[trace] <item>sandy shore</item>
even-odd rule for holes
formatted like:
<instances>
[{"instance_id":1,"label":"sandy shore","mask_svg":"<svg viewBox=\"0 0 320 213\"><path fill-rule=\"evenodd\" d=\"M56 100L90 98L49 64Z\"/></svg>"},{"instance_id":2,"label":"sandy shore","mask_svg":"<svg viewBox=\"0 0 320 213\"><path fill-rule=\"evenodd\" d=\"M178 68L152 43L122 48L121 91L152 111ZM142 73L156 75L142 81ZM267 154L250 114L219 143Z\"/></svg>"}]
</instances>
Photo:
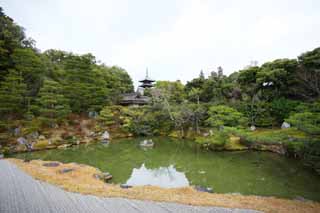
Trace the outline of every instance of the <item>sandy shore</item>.
<instances>
[{"instance_id":1,"label":"sandy shore","mask_svg":"<svg viewBox=\"0 0 320 213\"><path fill-rule=\"evenodd\" d=\"M104 197L119 197L132 199L158 201L169 202L192 205L203 206L213 206L230 208L251 209L267 212L281 212L285 213L306 212L320 212L320 203L308 201L307 202L269 197L251 196L224 194L198 192L191 187L180 188L176 189L167 189L151 186L134 187L129 189L122 189L119 185L111 184L107 184L100 180L94 178L94 174L100 174L99 170L90 166L72 163L68 164L61 164L57 167L43 167L44 161L36 160L28 162L24 162L18 159L7 159L11 162L15 164L21 169L35 178L61 187L66 190L72 192L76 192ZM59 171L66 168L73 169L71 172L60 174Z\"/></svg>"}]
</instances>

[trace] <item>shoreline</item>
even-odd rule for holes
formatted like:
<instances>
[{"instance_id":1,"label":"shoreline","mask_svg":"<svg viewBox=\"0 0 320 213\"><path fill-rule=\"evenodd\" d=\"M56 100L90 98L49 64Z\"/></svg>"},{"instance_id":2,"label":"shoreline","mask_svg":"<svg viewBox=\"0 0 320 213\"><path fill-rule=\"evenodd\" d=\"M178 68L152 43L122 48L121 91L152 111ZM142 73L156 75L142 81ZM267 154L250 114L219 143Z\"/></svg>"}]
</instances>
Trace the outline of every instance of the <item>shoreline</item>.
<instances>
[{"instance_id":1,"label":"shoreline","mask_svg":"<svg viewBox=\"0 0 320 213\"><path fill-rule=\"evenodd\" d=\"M211 206L233 208L241 208L257 210L268 212L320 212L320 203L313 201L303 201L291 200L282 198L247 195L243 195L225 194L198 192L193 187L175 188L168 189L154 186L137 186L127 189L122 189L119 185L106 183L95 178L94 175L102 172L98 169L87 165L72 163L64 164L59 162L59 166L55 167L46 167L42 165L52 161L33 160L29 162L23 162L23 160L11 158L6 160L8 160L16 165L22 170L36 179L58 186L68 191L93 195L101 197L119 197L131 199L167 202L171 202L190 205L205 206ZM72 171L64 174L58 172L63 169L73 169Z\"/></svg>"}]
</instances>

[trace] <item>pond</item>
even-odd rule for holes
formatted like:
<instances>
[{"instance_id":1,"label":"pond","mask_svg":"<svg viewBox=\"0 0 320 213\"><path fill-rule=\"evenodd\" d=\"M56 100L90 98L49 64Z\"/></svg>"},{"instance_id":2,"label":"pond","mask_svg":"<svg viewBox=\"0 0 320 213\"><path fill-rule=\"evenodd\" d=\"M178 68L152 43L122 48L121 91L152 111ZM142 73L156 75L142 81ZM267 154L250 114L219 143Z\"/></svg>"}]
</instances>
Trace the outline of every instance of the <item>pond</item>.
<instances>
[{"instance_id":1,"label":"pond","mask_svg":"<svg viewBox=\"0 0 320 213\"><path fill-rule=\"evenodd\" d=\"M265 152L242 151L236 152L218 152L204 151L196 147L195 144L189 141L162 137L152 138L155 144L153 148L141 148L139 144L144 138L126 139L113 140L110 144L96 144L75 146L71 148L63 150L59 149L28 153L16 154L14 157L25 159L37 159L80 163L90 165L96 167L105 172L110 172L113 176L112 183L126 183L130 185L154 185L168 188L195 185L199 186L210 187L217 193L239 193L249 195L276 196L276 197L293 198L301 197L312 200L320 201L320 176L313 172L303 167L300 161L283 157L273 153Z\"/></svg>"}]
</instances>

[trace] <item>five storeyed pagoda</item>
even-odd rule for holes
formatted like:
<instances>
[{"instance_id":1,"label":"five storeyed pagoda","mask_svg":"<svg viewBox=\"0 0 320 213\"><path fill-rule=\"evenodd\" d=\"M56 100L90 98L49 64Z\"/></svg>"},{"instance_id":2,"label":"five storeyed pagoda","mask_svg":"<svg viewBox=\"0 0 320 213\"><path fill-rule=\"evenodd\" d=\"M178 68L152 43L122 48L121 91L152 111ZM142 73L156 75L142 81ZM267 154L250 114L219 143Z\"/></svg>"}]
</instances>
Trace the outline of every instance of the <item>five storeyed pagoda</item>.
<instances>
[{"instance_id":1,"label":"five storeyed pagoda","mask_svg":"<svg viewBox=\"0 0 320 213\"><path fill-rule=\"evenodd\" d=\"M151 98L147 96L144 96L143 92L145 88L150 88L154 87L154 84L155 80L152 80L148 75L148 68L146 71L146 75L145 79L138 81L142 84L138 87L137 92L123 94L122 96L123 96L120 102L120 105L126 105L124 106L133 105L143 105L148 104L151 100Z\"/></svg>"}]
</instances>

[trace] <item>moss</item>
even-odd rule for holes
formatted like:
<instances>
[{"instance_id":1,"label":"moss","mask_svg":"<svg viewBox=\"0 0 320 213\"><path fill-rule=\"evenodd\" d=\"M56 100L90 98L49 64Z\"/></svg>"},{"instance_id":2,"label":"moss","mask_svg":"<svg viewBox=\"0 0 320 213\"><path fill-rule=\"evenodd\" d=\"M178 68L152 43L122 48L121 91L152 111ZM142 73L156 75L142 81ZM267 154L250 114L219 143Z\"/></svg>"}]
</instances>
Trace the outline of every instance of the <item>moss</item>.
<instances>
[{"instance_id":1,"label":"moss","mask_svg":"<svg viewBox=\"0 0 320 213\"><path fill-rule=\"evenodd\" d=\"M47 140L38 140L36 144L34 144L33 148L36 149L43 149L47 148L48 144L49 146L49 141Z\"/></svg>"},{"instance_id":2,"label":"moss","mask_svg":"<svg viewBox=\"0 0 320 213\"><path fill-rule=\"evenodd\" d=\"M240 150L244 150L248 149L248 147L242 144L241 145L240 138L241 137L231 136L230 136L229 140L227 142L224 147L226 149L224 150L233 151Z\"/></svg>"},{"instance_id":3,"label":"moss","mask_svg":"<svg viewBox=\"0 0 320 213\"><path fill-rule=\"evenodd\" d=\"M100 174L99 170L90 166L71 163L69 164L61 164L57 167L46 167L42 166L44 161L34 160L24 164L22 160L12 159L8 159L13 163L14 163L21 169L35 178L53 184L57 185L68 191L105 197L122 197L130 199L149 200L164 202L172 202L191 205L212 206L217 206L231 208L253 209L265 212L290 212L294 213L303 212L320 212L320 203L311 201L305 202L269 197L236 195L212 193L205 193L199 192L191 187L177 188L173 188L169 189L152 186L138 186L127 189L122 189L117 185L111 184L107 184L95 178L94 179L94 174ZM69 169L73 169L73 172L67 173L62 175L57 172L64 168Z\"/></svg>"}]
</instances>

